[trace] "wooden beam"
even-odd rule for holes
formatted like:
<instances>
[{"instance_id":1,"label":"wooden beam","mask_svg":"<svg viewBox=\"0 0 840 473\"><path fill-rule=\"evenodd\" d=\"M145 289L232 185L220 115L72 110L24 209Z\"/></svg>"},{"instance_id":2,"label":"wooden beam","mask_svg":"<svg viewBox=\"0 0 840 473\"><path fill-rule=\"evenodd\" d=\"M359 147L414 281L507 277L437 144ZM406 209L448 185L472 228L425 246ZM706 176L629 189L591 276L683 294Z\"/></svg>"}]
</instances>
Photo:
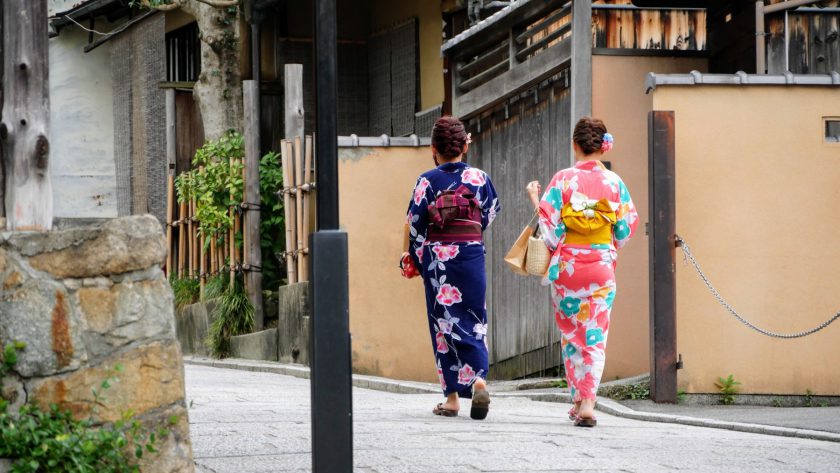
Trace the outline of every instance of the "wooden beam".
<instances>
[{"instance_id":1,"label":"wooden beam","mask_svg":"<svg viewBox=\"0 0 840 473\"><path fill-rule=\"evenodd\" d=\"M176 172L177 153L176 130L176 89L165 89L166 120L166 146L167 168L167 174L175 176Z\"/></svg>"},{"instance_id":2,"label":"wooden beam","mask_svg":"<svg viewBox=\"0 0 840 473\"><path fill-rule=\"evenodd\" d=\"M650 111L648 120L649 138L649 253L650 281L649 285L650 309L650 346L651 398L658 403L675 403L677 399L677 361L675 243L675 115L673 111Z\"/></svg>"},{"instance_id":3,"label":"wooden beam","mask_svg":"<svg viewBox=\"0 0 840 473\"><path fill-rule=\"evenodd\" d=\"M4 22L4 8L0 4L0 123L2 123L3 103L4 105L3 94L3 90L5 86L4 72L5 68L5 61L3 40ZM6 229L5 216L5 146L0 141L0 229Z\"/></svg>"},{"instance_id":4,"label":"wooden beam","mask_svg":"<svg viewBox=\"0 0 840 473\"><path fill-rule=\"evenodd\" d=\"M254 80L243 81L244 120L245 164L244 202L247 206L244 213L244 220L243 237L245 244L244 252L245 288L249 298L255 309L255 319L254 330L259 331L263 329L264 323L264 315L262 293L262 273L260 269L262 265L260 225L261 216L258 206L261 200L259 182L260 142L260 120L258 104L259 98L258 82Z\"/></svg>"},{"instance_id":5,"label":"wooden beam","mask_svg":"<svg viewBox=\"0 0 840 473\"><path fill-rule=\"evenodd\" d=\"M284 77L285 95L285 132L284 136L286 140L292 140L296 137L304 137L304 117L303 94L303 66L300 64L286 64Z\"/></svg>"},{"instance_id":6,"label":"wooden beam","mask_svg":"<svg viewBox=\"0 0 840 473\"><path fill-rule=\"evenodd\" d=\"M3 107L0 131L5 160L5 202L8 230L51 230L53 222L53 198L49 167L49 138L48 39L47 0L4 0L2 4L3 12L3 51L4 71L8 72L3 81Z\"/></svg>"},{"instance_id":7,"label":"wooden beam","mask_svg":"<svg viewBox=\"0 0 840 473\"><path fill-rule=\"evenodd\" d=\"M592 35L591 31L592 19L592 0L573 0L572 10L571 61L571 97L570 124L571 128L569 136L573 136L573 129L578 120L582 117L591 115L592 111ZM570 149L568 165L572 165L574 153L569 142Z\"/></svg>"},{"instance_id":8,"label":"wooden beam","mask_svg":"<svg viewBox=\"0 0 840 473\"><path fill-rule=\"evenodd\" d=\"M523 90L532 85L549 77L567 67L571 60L570 46L572 41L566 39L504 73L503 73L478 87L456 98L455 102L454 113L463 119L469 118L504 101L509 97Z\"/></svg>"}]
</instances>

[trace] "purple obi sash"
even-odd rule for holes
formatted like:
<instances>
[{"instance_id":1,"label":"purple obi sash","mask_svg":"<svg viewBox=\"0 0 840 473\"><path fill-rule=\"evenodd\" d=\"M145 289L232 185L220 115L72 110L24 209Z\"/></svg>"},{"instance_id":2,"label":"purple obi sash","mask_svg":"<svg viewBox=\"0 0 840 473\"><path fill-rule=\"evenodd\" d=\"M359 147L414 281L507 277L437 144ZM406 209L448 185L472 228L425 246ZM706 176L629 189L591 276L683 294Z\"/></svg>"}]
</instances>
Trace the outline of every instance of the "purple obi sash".
<instances>
[{"instance_id":1,"label":"purple obi sash","mask_svg":"<svg viewBox=\"0 0 840 473\"><path fill-rule=\"evenodd\" d=\"M482 241L481 209L480 204L470 189L462 185L454 190L446 190L440 193L432 204L428 205L429 221L427 240L431 242L453 243L464 242Z\"/></svg>"}]
</instances>

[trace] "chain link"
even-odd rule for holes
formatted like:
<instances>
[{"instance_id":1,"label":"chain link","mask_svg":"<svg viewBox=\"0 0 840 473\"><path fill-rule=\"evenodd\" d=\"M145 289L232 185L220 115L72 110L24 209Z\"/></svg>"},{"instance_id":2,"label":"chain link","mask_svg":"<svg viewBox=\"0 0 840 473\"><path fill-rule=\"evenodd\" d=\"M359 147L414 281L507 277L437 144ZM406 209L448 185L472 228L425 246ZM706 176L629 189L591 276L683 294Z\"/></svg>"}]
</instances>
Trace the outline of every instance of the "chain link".
<instances>
[{"instance_id":1,"label":"chain link","mask_svg":"<svg viewBox=\"0 0 840 473\"><path fill-rule=\"evenodd\" d=\"M690 261L705 284L711 293L724 308L739 321L746 326L760 333L774 338L789 339L801 338L815 333L827 327L835 321L840 318L840 312L812 329L805 331L788 334L778 333L763 329L753 324L738 314L735 310L721 295L715 288L701 268L686 242L680 237L676 235L676 243L683 251L685 258Z\"/></svg>"}]
</instances>

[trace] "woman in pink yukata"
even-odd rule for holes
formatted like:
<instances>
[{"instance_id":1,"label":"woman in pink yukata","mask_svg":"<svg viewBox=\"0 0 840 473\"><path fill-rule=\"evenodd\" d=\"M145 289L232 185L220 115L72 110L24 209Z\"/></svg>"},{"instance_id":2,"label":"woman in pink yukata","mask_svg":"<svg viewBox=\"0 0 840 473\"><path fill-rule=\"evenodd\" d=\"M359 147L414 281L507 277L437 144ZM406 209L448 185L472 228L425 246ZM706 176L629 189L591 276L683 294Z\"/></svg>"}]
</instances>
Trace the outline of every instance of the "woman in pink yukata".
<instances>
[{"instance_id":1,"label":"woman in pink yukata","mask_svg":"<svg viewBox=\"0 0 840 473\"><path fill-rule=\"evenodd\" d=\"M574 406L568 414L577 426L592 427L596 425L594 410L596 395L605 364L605 353L611 310L616 294L615 270L618 250L628 242L638 225L638 216L626 186L617 174L606 169L600 159L612 148L613 138L601 120L585 116L576 125L573 135L576 162L574 166L560 171L554 175L540 200L540 182L534 181L527 185L526 192L539 214L539 224L543 240L553 253L544 283L550 284L555 320L561 332L561 344L567 381L573 397Z\"/></svg>"}]
</instances>

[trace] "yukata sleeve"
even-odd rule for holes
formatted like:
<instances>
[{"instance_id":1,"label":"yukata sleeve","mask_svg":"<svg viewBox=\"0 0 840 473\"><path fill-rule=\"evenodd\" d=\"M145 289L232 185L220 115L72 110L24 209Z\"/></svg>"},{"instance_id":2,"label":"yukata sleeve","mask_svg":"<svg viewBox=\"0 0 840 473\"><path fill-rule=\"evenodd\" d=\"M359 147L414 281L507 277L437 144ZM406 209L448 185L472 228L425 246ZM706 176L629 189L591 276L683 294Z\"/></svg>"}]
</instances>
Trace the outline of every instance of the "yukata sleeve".
<instances>
[{"instance_id":1,"label":"yukata sleeve","mask_svg":"<svg viewBox=\"0 0 840 473\"><path fill-rule=\"evenodd\" d=\"M407 212L407 223L409 226L409 253L417 268L421 267L422 249L423 245L426 240L428 225L428 208L431 192L430 183L426 178L421 176L418 180L414 188Z\"/></svg>"},{"instance_id":2,"label":"yukata sleeve","mask_svg":"<svg viewBox=\"0 0 840 473\"><path fill-rule=\"evenodd\" d=\"M499 202L498 196L489 176L486 176L486 180L482 190L482 200L480 201L482 208L482 230L486 230L492 223L501 210L501 206Z\"/></svg>"},{"instance_id":3,"label":"yukata sleeve","mask_svg":"<svg viewBox=\"0 0 840 473\"><path fill-rule=\"evenodd\" d=\"M564 205L564 179L558 175L555 175L550 182L546 191L541 199L538 211L539 224L541 235L548 248L553 252L565 241L566 229L565 225L562 221L561 212Z\"/></svg>"},{"instance_id":4,"label":"yukata sleeve","mask_svg":"<svg viewBox=\"0 0 840 473\"><path fill-rule=\"evenodd\" d=\"M617 249L623 248L635 233L639 223L638 213L627 188L623 181L619 181L620 204L616 212L616 222L613 226L612 237L614 247Z\"/></svg>"}]
</instances>

